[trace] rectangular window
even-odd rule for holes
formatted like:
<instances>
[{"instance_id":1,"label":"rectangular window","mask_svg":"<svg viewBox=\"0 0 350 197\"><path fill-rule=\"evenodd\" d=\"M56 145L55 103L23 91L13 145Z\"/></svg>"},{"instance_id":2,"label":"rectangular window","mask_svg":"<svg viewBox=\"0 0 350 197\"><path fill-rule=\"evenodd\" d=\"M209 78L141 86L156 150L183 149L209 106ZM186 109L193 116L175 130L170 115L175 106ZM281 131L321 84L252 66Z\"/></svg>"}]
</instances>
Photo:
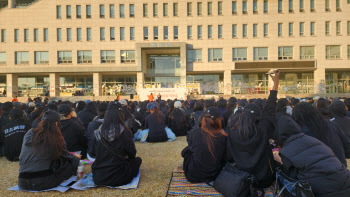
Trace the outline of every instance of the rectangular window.
<instances>
[{"instance_id":1,"label":"rectangular window","mask_svg":"<svg viewBox=\"0 0 350 197\"><path fill-rule=\"evenodd\" d=\"M100 28L100 41L105 41L105 28Z\"/></svg>"},{"instance_id":2,"label":"rectangular window","mask_svg":"<svg viewBox=\"0 0 350 197\"><path fill-rule=\"evenodd\" d=\"M190 49L192 50L187 50L187 62L193 63L194 62L202 62L202 49Z\"/></svg>"},{"instance_id":3,"label":"rectangular window","mask_svg":"<svg viewBox=\"0 0 350 197\"><path fill-rule=\"evenodd\" d=\"M347 35L350 35L350 21L347 21ZM6 32L6 31L5 30L5 32Z\"/></svg>"},{"instance_id":4,"label":"rectangular window","mask_svg":"<svg viewBox=\"0 0 350 197\"><path fill-rule=\"evenodd\" d=\"M202 16L202 2L198 2L197 5L197 14L198 16Z\"/></svg>"},{"instance_id":5,"label":"rectangular window","mask_svg":"<svg viewBox=\"0 0 350 197\"><path fill-rule=\"evenodd\" d=\"M99 12L100 10L100 18L105 18L105 6L104 5L100 5L99 8L100 8Z\"/></svg>"},{"instance_id":6,"label":"rectangular window","mask_svg":"<svg viewBox=\"0 0 350 197\"><path fill-rule=\"evenodd\" d=\"M336 24L336 35L341 35L341 21L337 21Z\"/></svg>"},{"instance_id":7,"label":"rectangular window","mask_svg":"<svg viewBox=\"0 0 350 197\"><path fill-rule=\"evenodd\" d=\"M81 5L77 5L76 8L76 18L81 18Z\"/></svg>"},{"instance_id":8,"label":"rectangular window","mask_svg":"<svg viewBox=\"0 0 350 197\"><path fill-rule=\"evenodd\" d=\"M278 13L282 13L282 0L278 0Z\"/></svg>"},{"instance_id":9,"label":"rectangular window","mask_svg":"<svg viewBox=\"0 0 350 197\"><path fill-rule=\"evenodd\" d=\"M38 42L39 40L39 30L38 29L34 29L34 42Z\"/></svg>"},{"instance_id":10,"label":"rectangular window","mask_svg":"<svg viewBox=\"0 0 350 197\"><path fill-rule=\"evenodd\" d=\"M62 29L61 28L57 28L57 41L61 42L62 40Z\"/></svg>"},{"instance_id":11,"label":"rectangular window","mask_svg":"<svg viewBox=\"0 0 350 197\"><path fill-rule=\"evenodd\" d=\"M178 3L173 3L173 16L178 16Z\"/></svg>"},{"instance_id":12,"label":"rectangular window","mask_svg":"<svg viewBox=\"0 0 350 197\"><path fill-rule=\"evenodd\" d=\"M236 1L232 1L232 14L237 14L237 2Z\"/></svg>"},{"instance_id":13,"label":"rectangular window","mask_svg":"<svg viewBox=\"0 0 350 197\"><path fill-rule=\"evenodd\" d=\"M178 35L178 26L174 26L174 30L173 28L174 32L174 40L177 40L179 38Z\"/></svg>"},{"instance_id":14,"label":"rectangular window","mask_svg":"<svg viewBox=\"0 0 350 197\"><path fill-rule=\"evenodd\" d=\"M293 26L294 24L293 23L289 23L289 36L293 36Z\"/></svg>"},{"instance_id":15,"label":"rectangular window","mask_svg":"<svg viewBox=\"0 0 350 197\"><path fill-rule=\"evenodd\" d=\"M92 17L91 12L91 5L86 5L86 18L91 18Z\"/></svg>"},{"instance_id":16,"label":"rectangular window","mask_svg":"<svg viewBox=\"0 0 350 197\"><path fill-rule=\"evenodd\" d=\"M120 15L120 18L124 18L125 16L124 4L120 4L119 7L120 14L119 12Z\"/></svg>"},{"instance_id":17,"label":"rectangular window","mask_svg":"<svg viewBox=\"0 0 350 197\"><path fill-rule=\"evenodd\" d=\"M218 25L218 38L223 38L223 25Z\"/></svg>"},{"instance_id":18,"label":"rectangular window","mask_svg":"<svg viewBox=\"0 0 350 197\"><path fill-rule=\"evenodd\" d=\"M114 4L110 4L109 7L110 18L115 18L115 8Z\"/></svg>"},{"instance_id":19,"label":"rectangular window","mask_svg":"<svg viewBox=\"0 0 350 197\"><path fill-rule=\"evenodd\" d=\"M164 26L163 29L164 40L168 40L168 26Z\"/></svg>"},{"instance_id":20,"label":"rectangular window","mask_svg":"<svg viewBox=\"0 0 350 197\"><path fill-rule=\"evenodd\" d=\"M243 24L243 29L242 27L243 32L242 30L243 36L243 38L246 38L247 36L247 24Z\"/></svg>"},{"instance_id":21,"label":"rectangular window","mask_svg":"<svg viewBox=\"0 0 350 197\"><path fill-rule=\"evenodd\" d=\"M82 41L82 29L81 28L77 28L77 41Z\"/></svg>"},{"instance_id":22,"label":"rectangular window","mask_svg":"<svg viewBox=\"0 0 350 197\"><path fill-rule=\"evenodd\" d=\"M243 14L247 14L247 1L243 1L242 4L242 12Z\"/></svg>"},{"instance_id":23,"label":"rectangular window","mask_svg":"<svg viewBox=\"0 0 350 197\"><path fill-rule=\"evenodd\" d=\"M66 8L66 18L69 19L71 18L71 5L67 5Z\"/></svg>"},{"instance_id":24,"label":"rectangular window","mask_svg":"<svg viewBox=\"0 0 350 197\"><path fill-rule=\"evenodd\" d=\"M58 64L71 64L72 62L72 51L58 51Z\"/></svg>"},{"instance_id":25,"label":"rectangular window","mask_svg":"<svg viewBox=\"0 0 350 197\"><path fill-rule=\"evenodd\" d=\"M187 39L192 39L192 26L187 26Z\"/></svg>"},{"instance_id":26,"label":"rectangular window","mask_svg":"<svg viewBox=\"0 0 350 197\"><path fill-rule=\"evenodd\" d=\"M326 59L340 59L341 55L340 57L340 45L327 45L326 48Z\"/></svg>"},{"instance_id":27,"label":"rectangular window","mask_svg":"<svg viewBox=\"0 0 350 197\"><path fill-rule=\"evenodd\" d=\"M253 14L257 14L258 13L258 9L257 0L254 0L253 3Z\"/></svg>"},{"instance_id":28,"label":"rectangular window","mask_svg":"<svg viewBox=\"0 0 350 197\"><path fill-rule=\"evenodd\" d=\"M122 50L121 53L121 63L135 63L135 51L133 50Z\"/></svg>"},{"instance_id":29,"label":"rectangular window","mask_svg":"<svg viewBox=\"0 0 350 197\"><path fill-rule=\"evenodd\" d=\"M45 51L41 51L43 52L35 52L35 64L49 64L49 52Z\"/></svg>"},{"instance_id":30,"label":"rectangular window","mask_svg":"<svg viewBox=\"0 0 350 197\"><path fill-rule=\"evenodd\" d=\"M304 36L304 22L300 22L300 27L299 28L300 32L300 36Z\"/></svg>"},{"instance_id":31,"label":"rectangular window","mask_svg":"<svg viewBox=\"0 0 350 197\"><path fill-rule=\"evenodd\" d=\"M289 0L289 11L290 13L294 12L293 5L293 0Z\"/></svg>"},{"instance_id":32,"label":"rectangular window","mask_svg":"<svg viewBox=\"0 0 350 197\"><path fill-rule=\"evenodd\" d=\"M278 47L278 59L280 60L284 60L293 59L293 47Z\"/></svg>"},{"instance_id":33,"label":"rectangular window","mask_svg":"<svg viewBox=\"0 0 350 197\"><path fill-rule=\"evenodd\" d=\"M220 1L218 3L218 14L219 16L223 15L223 3L224 2Z\"/></svg>"},{"instance_id":34,"label":"rectangular window","mask_svg":"<svg viewBox=\"0 0 350 197\"><path fill-rule=\"evenodd\" d=\"M263 4L264 9L264 13L268 13L268 0L264 0L264 6Z\"/></svg>"},{"instance_id":35,"label":"rectangular window","mask_svg":"<svg viewBox=\"0 0 350 197\"><path fill-rule=\"evenodd\" d=\"M315 5L314 0L310 0L310 10L311 12L315 12Z\"/></svg>"},{"instance_id":36,"label":"rectangular window","mask_svg":"<svg viewBox=\"0 0 350 197\"><path fill-rule=\"evenodd\" d=\"M212 2L208 2L207 5L207 12L208 16L211 16L212 14Z\"/></svg>"},{"instance_id":37,"label":"rectangular window","mask_svg":"<svg viewBox=\"0 0 350 197\"><path fill-rule=\"evenodd\" d=\"M268 48L266 47L255 47L253 50L253 58L255 61L258 60L268 60Z\"/></svg>"},{"instance_id":38,"label":"rectangular window","mask_svg":"<svg viewBox=\"0 0 350 197\"><path fill-rule=\"evenodd\" d=\"M143 4L143 17L148 17L148 4Z\"/></svg>"},{"instance_id":39,"label":"rectangular window","mask_svg":"<svg viewBox=\"0 0 350 197\"><path fill-rule=\"evenodd\" d=\"M257 36L258 32L257 34L258 30L258 24L253 24L253 37L257 37Z\"/></svg>"},{"instance_id":40,"label":"rectangular window","mask_svg":"<svg viewBox=\"0 0 350 197\"><path fill-rule=\"evenodd\" d=\"M329 0L325 0L325 10L326 12L330 11L330 5Z\"/></svg>"},{"instance_id":41,"label":"rectangular window","mask_svg":"<svg viewBox=\"0 0 350 197\"><path fill-rule=\"evenodd\" d=\"M129 7L129 13L131 18L135 17L135 9L134 4L130 4Z\"/></svg>"},{"instance_id":42,"label":"rectangular window","mask_svg":"<svg viewBox=\"0 0 350 197\"><path fill-rule=\"evenodd\" d=\"M6 64L6 52L0 52L0 66L2 64Z\"/></svg>"},{"instance_id":43,"label":"rectangular window","mask_svg":"<svg viewBox=\"0 0 350 197\"><path fill-rule=\"evenodd\" d=\"M143 30L143 34L144 40L148 40L148 27L144 27Z\"/></svg>"},{"instance_id":44,"label":"rectangular window","mask_svg":"<svg viewBox=\"0 0 350 197\"><path fill-rule=\"evenodd\" d=\"M266 22L264 25L264 37L268 37L268 25Z\"/></svg>"},{"instance_id":45,"label":"rectangular window","mask_svg":"<svg viewBox=\"0 0 350 197\"><path fill-rule=\"evenodd\" d=\"M223 49L208 49L208 61L211 62L221 62L223 59Z\"/></svg>"},{"instance_id":46,"label":"rectangular window","mask_svg":"<svg viewBox=\"0 0 350 197\"><path fill-rule=\"evenodd\" d=\"M350 45L348 45L348 59L350 59Z\"/></svg>"},{"instance_id":47,"label":"rectangular window","mask_svg":"<svg viewBox=\"0 0 350 197\"><path fill-rule=\"evenodd\" d=\"M208 25L208 39L211 39L212 37L212 25Z\"/></svg>"},{"instance_id":48,"label":"rectangular window","mask_svg":"<svg viewBox=\"0 0 350 197\"><path fill-rule=\"evenodd\" d=\"M168 3L163 3L163 15L164 17L168 17Z\"/></svg>"},{"instance_id":49,"label":"rectangular window","mask_svg":"<svg viewBox=\"0 0 350 197\"><path fill-rule=\"evenodd\" d=\"M48 28L44 28L44 42L48 42Z\"/></svg>"},{"instance_id":50,"label":"rectangular window","mask_svg":"<svg viewBox=\"0 0 350 197\"><path fill-rule=\"evenodd\" d=\"M301 46L300 49L300 58L301 60L306 59L314 59L314 47L312 46Z\"/></svg>"},{"instance_id":51,"label":"rectangular window","mask_svg":"<svg viewBox=\"0 0 350 197\"><path fill-rule=\"evenodd\" d=\"M330 35L330 23L331 22L327 21L325 23L325 35Z\"/></svg>"},{"instance_id":52,"label":"rectangular window","mask_svg":"<svg viewBox=\"0 0 350 197\"><path fill-rule=\"evenodd\" d=\"M24 42L29 42L29 29L24 29Z\"/></svg>"},{"instance_id":53,"label":"rectangular window","mask_svg":"<svg viewBox=\"0 0 350 197\"><path fill-rule=\"evenodd\" d=\"M232 26L232 38L237 38L237 26L238 25L234 24Z\"/></svg>"},{"instance_id":54,"label":"rectangular window","mask_svg":"<svg viewBox=\"0 0 350 197\"><path fill-rule=\"evenodd\" d=\"M16 65L23 64L29 64L29 52L15 52L15 63Z\"/></svg>"},{"instance_id":55,"label":"rectangular window","mask_svg":"<svg viewBox=\"0 0 350 197\"><path fill-rule=\"evenodd\" d=\"M300 12L304 12L304 0L299 0L299 8Z\"/></svg>"},{"instance_id":56,"label":"rectangular window","mask_svg":"<svg viewBox=\"0 0 350 197\"><path fill-rule=\"evenodd\" d=\"M193 3L189 2L187 4L187 16L192 16L192 4Z\"/></svg>"},{"instance_id":57,"label":"rectangular window","mask_svg":"<svg viewBox=\"0 0 350 197\"><path fill-rule=\"evenodd\" d=\"M197 27L197 39L202 39L202 26L200 25L198 26Z\"/></svg>"},{"instance_id":58,"label":"rectangular window","mask_svg":"<svg viewBox=\"0 0 350 197\"><path fill-rule=\"evenodd\" d=\"M67 28L67 41L72 41L72 29L71 28Z\"/></svg>"},{"instance_id":59,"label":"rectangular window","mask_svg":"<svg viewBox=\"0 0 350 197\"><path fill-rule=\"evenodd\" d=\"M311 36L315 35L315 22L311 22L310 25L310 34Z\"/></svg>"},{"instance_id":60,"label":"rectangular window","mask_svg":"<svg viewBox=\"0 0 350 197\"><path fill-rule=\"evenodd\" d=\"M7 30L3 29L1 31L1 42L6 42L6 31Z\"/></svg>"},{"instance_id":61,"label":"rectangular window","mask_svg":"<svg viewBox=\"0 0 350 197\"><path fill-rule=\"evenodd\" d=\"M124 27L120 27L120 40L125 40L125 28Z\"/></svg>"},{"instance_id":62,"label":"rectangular window","mask_svg":"<svg viewBox=\"0 0 350 197\"><path fill-rule=\"evenodd\" d=\"M91 64L92 62L92 51L78 51L78 64L86 63Z\"/></svg>"},{"instance_id":63,"label":"rectangular window","mask_svg":"<svg viewBox=\"0 0 350 197\"><path fill-rule=\"evenodd\" d=\"M246 61L247 59L247 48L233 48L232 51L233 57L233 61Z\"/></svg>"},{"instance_id":64,"label":"rectangular window","mask_svg":"<svg viewBox=\"0 0 350 197\"><path fill-rule=\"evenodd\" d=\"M278 37L281 37L282 35L282 23L278 23Z\"/></svg>"},{"instance_id":65,"label":"rectangular window","mask_svg":"<svg viewBox=\"0 0 350 197\"><path fill-rule=\"evenodd\" d=\"M336 0L336 10L337 12L341 11L340 2L340 0Z\"/></svg>"},{"instance_id":66,"label":"rectangular window","mask_svg":"<svg viewBox=\"0 0 350 197\"><path fill-rule=\"evenodd\" d=\"M92 39L92 33L91 28L87 28L87 41L91 41Z\"/></svg>"},{"instance_id":67,"label":"rectangular window","mask_svg":"<svg viewBox=\"0 0 350 197\"><path fill-rule=\"evenodd\" d=\"M130 27L130 40L135 40L135 27Z\"/></svg>"},{"instance_id":68,"label":"rectangular window","mask_svg":"<svg viewBox=\"0 0 350 197\"><path fill-rule=\"evenodd\" d=\"M158 5L159 4L155 3L153 5L153 17L158 17Z\"/></svg>"},{"instance_id":69,"label":"rectangular window","mask_svg":"<svg viewBox=\"0 0 350 197\"><path fill-rule=\"evenodd\" d=\"M56 17L57 19L61 19L61 6L56 6Z\"/></svg>"},{"instance_id":70,"label":"rectangular window","mask_svg":"<svg viewBox=\"0 0 350 197\"><path fill-rule=\"evenodd\" d=\"M158 27L153 27L154 40L158 40Z\"/></svg>"},{"instance_id":71,"label":"rectangular window","mask_svg":"<svg viewBox=\"0 0 350 197\"><path fill-rule=\"evenodd\" d=\"M115 63L115 51L113 50L102 50L101 53L101 63Z\"/></svg>"},{"instance_id":72,"label":"rectangular window","mask_svg":"<svg viewBox=\"0 0 350 197\"><path fill-rule=\"evenodd\" d=\"M110 30L110 40L113 41L115 40L115 27L111 27Z\"/></svg>"}]
</instances>

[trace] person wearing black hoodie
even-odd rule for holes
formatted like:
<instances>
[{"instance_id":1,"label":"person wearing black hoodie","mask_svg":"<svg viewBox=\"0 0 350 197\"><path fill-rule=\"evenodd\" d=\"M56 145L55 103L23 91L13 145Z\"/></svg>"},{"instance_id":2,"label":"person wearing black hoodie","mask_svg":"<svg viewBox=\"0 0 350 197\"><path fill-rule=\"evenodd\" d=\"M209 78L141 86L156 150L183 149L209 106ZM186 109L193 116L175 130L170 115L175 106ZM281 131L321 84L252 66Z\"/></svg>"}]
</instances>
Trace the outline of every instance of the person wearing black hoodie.
<instances>
[{"instance_id":1,"label":"person wearing black hoodie","mask_svg":"<svg viewBox=\"0 0 350 197\"><path fill-rule=\"evenodd\" d=\"M86 158L87 150L87 145L88 141L86 136L86 132L85 128L71 118L72 116L72 109L70 105L66 104L61 104L59 107L59 112L62 116L62 120L60 122L60 129L66 143L67 148L69 152L74 152L81 151L82 158Z\"/></svg>"},{"instance_id":2,"label":"person wearing black hoodie","mask_svg":"<svg viewBox=\"0 0 350 197\"><path fill-rule=\"evenodd\" d=\"M0 118L0 132L2 128L2 127L6 125L9 121L9 114L12 109L13 109L13 105L12 102L6 102L1 105L2 110L2 114ZM3 156L3 146L1 142L0 145L0 157Z\"/></svg>"},{"instance_id":3,"label":"person wearing black hoodie","mask_svg":"<svg viewBox=\"0 0 350 197\"><path fill-rule=\"evenodd\" d=\"M332 117L331 121L337 125L344 133L348 138L349 140L350 138L350 119L347 115L346 107L344 103L340 101L336 101L330 105L330 112L332 116Z\"/></svg>"},{"instance_id":4,"label":"person wearing black hoodie","mask_svg":"<svg viewBox=\"0 0 350 197\"><path fill-rule=\"evenodd\" d=\"M27 131L31 128L30 124L26 119L22 110L20 109L13 109L10 113L10 122L9 122L2 128L1 133L0 143L3 144L4 148L4 154L9 161L18 161L22 146L23 140L23 138Z\"/></svg>"},{"instance_id":5,"label":"person wearing black hoodie","mask_svg":"<svg viewBox=\"0 0 350 197\"><path fill-rule=\"evenodd\" d=\"M305 135L298 124L286 116L280 116L277 122L278 138L278 142L281 147L279 154L274 153L275 160L281 163L286 174L292 178L306 182L310 184L312 191L316 197L343 197L350 196L350 171L339 161L330 148L320 141L313 137Z\"/></svg>"},{"instance_id":6,"label":"person wearing black hoodie","mask_svg":"<svg viewBox=\"0 0 350 197\"><path fill-rule=\"evenodd\" d=\"M77 116L83 123L84 125L84 127L86 130L89 124L97 115L97 110L96 106L94 102L89 102L85 108L77 114Z\"/></svg>"},{"instance_id":7,"label":"person wearing black hoodie","mask_svg":"<svg viewBox=\"0 0 350 197\"><path fill-rule=\"evenodd\" d=\"M180 101L176 101L174 106L176 106L176 107L173 112L169 115L168 126L176 136L184 136L187 134L188 128L188 122L185 113L183 113L181 109L181 105Z\"/></svg>"}]
</instances>

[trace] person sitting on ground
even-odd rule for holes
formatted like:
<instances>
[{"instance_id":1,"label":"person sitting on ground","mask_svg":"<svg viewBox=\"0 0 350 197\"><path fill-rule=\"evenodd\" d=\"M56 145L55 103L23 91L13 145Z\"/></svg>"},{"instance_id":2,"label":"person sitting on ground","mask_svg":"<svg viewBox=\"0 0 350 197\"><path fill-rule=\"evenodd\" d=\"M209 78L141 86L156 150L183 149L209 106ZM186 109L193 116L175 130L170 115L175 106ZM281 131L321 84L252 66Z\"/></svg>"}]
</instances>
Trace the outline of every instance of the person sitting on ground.
<instances>
[{"instance_id":1,"label":"person sitting on ground","mask_svg":"<svg viewBox=\"0 0 350 197\"><path fill-rule=\"evenodd\" d=\"M274 84L262 113L256 104L250 104L246 105L240 114L236 124L229 124L228 131L229 135L228 140L228 155L232 157L227 159L231 162L235 162L238 169L249 173L254 176L256 180L253 184L253 187L258 188L266 188L270 186L274 179L273 157L269 142L274 133L275 113L276 109L277 93L279 82L279 71L274 70L274 76L270 75L274 83ZM229 117L233 119L233 116Z\"/></svg>"},{"instance_id":2,"label":"person sitting on ground","mask_svg":"<svg viewBox=\"0 0 350 197\"><path fill-rule=\"evenodd\" d=\"M1 133L0 144L3 144L4 150L4 156L10 161L18 161L22 146L23 140L23 138L26 133L31 127L30 123L27 121L22 110L20 109L13 109L10 113L10 120L6 125L2 127Z\"/></svg>"},{"instance_id":3,"label":"person sitting on ground","mask_svg":"<svg viewBox=\"0 0 350 197\"><path fill-rule=\"evenodd\" d=\"M89 124L97 115L97 110L96 106L94 102L89 102L85 108L77 114L77 116L83 123L84 125L84 127L86 130Z\"/></svg>"},{"instance_id":4,"label":"person sitting on ground","mask_svg":"<svg viewBox=\"0 0 350 197\"><path fill-rule=\"evenodd\" d=\"M283 170L289 177L309 183L313 192L316 197L341 197L350 196L350 172L336 157L330 148L320 141L313 137L305 135L299 125L289 118L285 116L281 116L277 122L278 132L278 142L281 147L279 154L278 153L274 153L275 160L282 164Z\"/></svg>"},{"instance_id":5,"label":"person sitting on ground","mask_svg":"<svg viewBox=\"0 0 350 197\"><path fill-rule=\"evenodd\" d=\"M329 120L331 117L330 110L329 112L328 105L328 100L324 99L325 98L321 98L317 100L316 109L319 113L320 112L324 119Z\"/></svg>"},{"instance_id":6,"label":"person sitting on ground","mask_svg":"<svg viewBox=\"0 0 350 197\"><path fill-rule=\"evenodd\" d=\"M59 112L62 116L62 118L60 122L60 129L66 143L67 149L70 152L77 152L81 151L82 159L86 158L87 154L87 144L88 142L85 128L83 127L78 123L72 119L72 111L73 111L70 105L66 104L61 104L59 107Z\"/></svg>"},{"instance_id":7,"label":"person sitting on ground","mask_svg":"<svg viewBox=\"0 0 350 197\"><path fill-rule=\"evenodd\" d=\"M41 191L57 187L65 180L76 174L79 163L79 158L72 155L67 151L64 139L58 125L61 117L57 112L51 111L46 111L43 115L38 127L37 129L32 129L27 132L24 137L21 153L19 159L19 170L18 185L21 190Z\"/></svg>"},{"instance_id":8,"label":"person sitting on ground","mask_svg":"<svg viewBox=\"0 0 350 197\"><path fill-rule=\"evenodd\" d=\"M117 102L111 102L108 107L103 124L95 131L93 141L92 149L91 153L97 156L92 166L92 171L94 183L97 185L110 186L121 186L130 183L134 177L138 174L142 162L142 158L136 157L136 150L132 132L125 126L122 110L122 105Z\"/></svg>"},{"instance_id":9,"label":"person sitting on ground","mask_svg":"<svg viewBox=\"0 0 350 197\"><path fill-rule=\"evenodd\" d=\"M194 112L190 114L189 119L188 117L189 123L189 125L191 129L194 129L200 127L199 122L199 118L204 115L204 112L202 103L198 101L196 101L196 103L194 105Z\"/></svg>"},{"instance_id":10,"label":"person sitting on ground","mask_svg":"<svg viewBox=\"0 0 350 197\"><path fill-rule=\"evenodd\" d=\"M166 125L170 126L169 125L169 118L170 114L174 111L175 107L174 108L175 101L170 101L169 104L167 111L165 115L165 121Z\"/></svg>"},{"instance_id":11,"label":"person sitting on ground","mask_svg":"<svg viewBox=\"0 0 350 197\"><path fill-rule=\"evenodd\" d=\"M221 124L221 119L222 119L220 111L215 107L209 107L205 112L201 128L198 128L193 131L188 140L188 146L183 150L181 154L184 159L183 167L185 174L187 180L193 183L200 183L202 182L209 183L215 180L218 175L223 167L225 163L226 145L227 138L227 134L223 132Z\"/></svg>"},{"instance_id":12,"label":"person sitting on ground","mask_svg":"<svg viewBox=\"0 0 350 197\"><path fill-rule=\"evenodd\" d=\"M226 127L228 123L228 121L231 115L233 114L236 107L237 99L235 97L231 97L228 101L227 105L227 109L223 114L224 123L223 128L227 128Z\"/></svg>"},{"instance_id":13,"label":"person sitting on ground","mask_svg":"<svg viewBox=\"0 0 350 197\"><path fill-rule=\"evenodd\" d=\"M174 111L170 114L169 119L169 127L176 136L184 136L187 134L188 128L188 124L185 113L182 112L181 107L181 103L180 101L176 101L174 105L175 108Z\"/></svg>"},{"instance_id":14,"label":"person sitting on ground","mask_svg":"<svg viewBox=\"0 0 350 197\"><path fill-rule=\"evenodd\" d=\"M346 107L344 103L340 101L336 101L329 106L329 107L332 117L331 121L337 125L344 133L348 138L349 140L350 138L350 118L348 117L347 116L347 112Z\"/></svg>"},{"instance_id":15,"label":"person sitting on ground","mask_svg":"<svg viewBox=\"0 0 350 197\"><path fill-rule=\"evenodd\" d=\"M217 106L221 113L222 118L223 116L223 115L227 108L227 101L224 99L222 98L217 102Z\"/></svg>"},{"instance_id":16,"label":"person sitting on ground","mask_svg":"<svg viewBox=\"0 0 350 197\"><path fill-rule=\"evenodd\" d=\"M122 110L125 120L125 124L132 132L134 135L137 132L140 125L135 121L135 118L131 112L130 112L127 101L124 99L123 99L118 102L123 105Z\"/></svg>"},{"instance_id":17,"label":"person sitting on ground","mask_svg":"<svg viewBox=\"0 0 350 197\"><path fill-rule=\"evenodd\" d=\"M338 126L331 122L327 120L325 120L321 113L316 110L311 104L302 102L295 106L293 110L292 119L297 123L298 123L301 128L303 133L310 136L314 137L319 140L332 149L334 153L341 162L346 166L347 166L346 158L350 158L350 144L349 140L344 133Z\"/></svg>"},{"instance_id":18,"label":"person sitting on ground","mask_svg":"<svg viewBox=\"0 0 350 197\"><path fill-rule=\"evenodd\" d=\"M159 107L157 103L150 103L150 107L149 105L150 111L150 115L147 116L145 120L145 129L149 129L148 135L147 138L147 142L164 142L168 141L168 136L165 129L166 127L165 123L165 119L163 115L160 111Z\"/></svg>"},{"instance_id":19,"label":"person sitting on ground","mask_svg":"<svg viewBox=\"0 0 350 197\"><path fill-rule=\"evenodd\" d=\"M349 117L350 119L350 98L347 98L344 102L346 106L347 110L347 117Z\"/></svg>"},{"instance_id":20,"label":"person sitting on ground","mask_svg":"<svg viewBox=\"0 0 350 197\"><path fill-rule=\"evenodd\" d=\"M80 111L84 110L87 105L84 101L79 101L76 106L75 112L76 112L77 115Z\"/></svg>"}]
</instances>

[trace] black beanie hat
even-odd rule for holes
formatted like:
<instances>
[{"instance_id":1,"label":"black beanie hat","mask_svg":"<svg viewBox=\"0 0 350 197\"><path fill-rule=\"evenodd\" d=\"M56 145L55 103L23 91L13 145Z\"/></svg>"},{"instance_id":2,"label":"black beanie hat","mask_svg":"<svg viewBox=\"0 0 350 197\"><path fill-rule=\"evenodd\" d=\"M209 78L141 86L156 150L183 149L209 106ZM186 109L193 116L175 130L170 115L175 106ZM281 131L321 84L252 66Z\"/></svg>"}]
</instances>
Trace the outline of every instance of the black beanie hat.
<instances>
[{"instance_id":1,"label":"black beanie hat","mask_svg":"<svg viewBox=\"0 0 350 197\"><path fill-rule=\"evenodd\" d=\"M61 118L60 114L54 111L50 110L49 110L45 112L44 113L42 117L42 120L47 120L55 122L59 122Z\"/></svg>"},{"instance_id":2,"label":"black beanie hat","mask_svg":"<svg viewBox=\"0 0 350 197\"><path fill-rule=\"evenodd\" d=\"M68 116L72 111L72 109L70 105L66 104L61 104L58 109L58 112L63 115L66 116Z\"/></svg>"}]
</instances>

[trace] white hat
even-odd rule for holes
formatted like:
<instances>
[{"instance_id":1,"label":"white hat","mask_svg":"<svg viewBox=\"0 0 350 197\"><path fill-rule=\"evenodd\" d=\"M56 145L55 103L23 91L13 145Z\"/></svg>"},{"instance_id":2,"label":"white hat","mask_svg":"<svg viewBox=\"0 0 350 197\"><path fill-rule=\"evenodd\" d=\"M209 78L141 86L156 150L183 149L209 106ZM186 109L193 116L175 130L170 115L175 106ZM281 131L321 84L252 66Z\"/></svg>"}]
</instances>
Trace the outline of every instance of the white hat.
<instances>
[{"instance_id":1,"label":"white hat","mask_svg":"<svg viewBox=\"0 0 350 197\"><path fill-rule=\"evenodd\" d=\"M28 105L28 107L35 107L35 103L34 102L30 102Z\"/></svg>"},{"instance_id":2,"label":"white hat","mask_svg":"<svg viewBox=\"0 0 350 197\"><path fill-rule=\"evenodd\" d=\"M302 99L301 102L307 102L307 100L306 99Z\"/></svg>"},{"instance_id":3,"label":"white hat","mask_svg":"<svg viewBox=\"0 0 350 197\"><path fill-rule=\"evenodd\" d=\"M177 101L174 103L174 107L177 108L181 108L182 107L182 103L179 101Z\"/></svg>"},{"instance_id":4,"label":"white hat","mask_svg":"<svg viewBox=\"0 0 350 197\"><path fill-rule=\"evenodd\" d=\"M321 98L319 96L315 96L314 99L315 100L317 100Z\"/></svg>"},{"instance_id":5,"label":"white hat","mask_svg":"<svg viewBox=\"0 0 350 197\"><path fill-rule=\"evenodd\" d=\"M118 102L122 105L127 105L127 101L124 99L122 99Z\"/></svg>"}]
</instances>

